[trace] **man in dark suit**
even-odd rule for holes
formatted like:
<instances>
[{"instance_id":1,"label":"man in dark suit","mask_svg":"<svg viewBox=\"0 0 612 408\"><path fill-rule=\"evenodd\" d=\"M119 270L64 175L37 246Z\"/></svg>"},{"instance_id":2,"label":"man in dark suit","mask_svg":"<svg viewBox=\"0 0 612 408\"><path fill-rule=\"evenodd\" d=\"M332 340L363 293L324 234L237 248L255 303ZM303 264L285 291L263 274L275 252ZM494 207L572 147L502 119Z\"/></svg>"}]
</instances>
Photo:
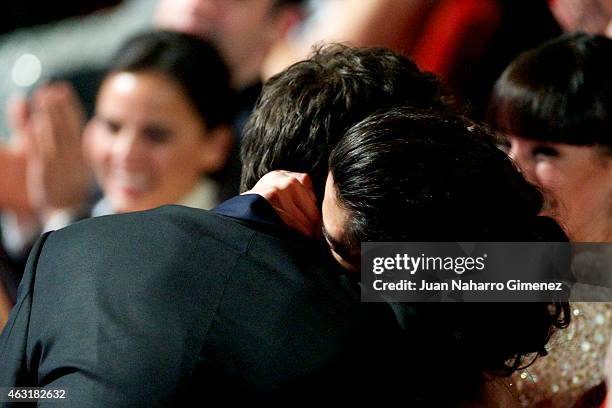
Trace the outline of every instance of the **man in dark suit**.
<instances>
[{"instance_id":1,"label":"man in dark suit","mask_svg":"<svg viewBox=\"0 0 612 408\"><path fill-rule=\"evenodd\" d=\"M386 388L401 382L406 353L400 352L403 338L392 312L385 304L360 305L357 278L340 268L319 241L309 239L285 229L271 206L260 196L246 195L238 197L211 213L172 205L152 211L91 219L41 237L30 256L15 308L0 340L0 387L36 386L66 390L66 403L75 406L152 406L175 404L194 398L212 402L214 396L229 400L313 400L334 397L344 402L369 396L383 399ZM336 46L319 52L309 60L297 64L270 80L247 127L243 149L244 189L250 188L264 173L279 168L310 172L317 197L322 198L329 153L346 129L373 111L404 104L445 109L438 81L421 73L411 62L383 49L362 50Z\"/></svg>"}]
</instances>

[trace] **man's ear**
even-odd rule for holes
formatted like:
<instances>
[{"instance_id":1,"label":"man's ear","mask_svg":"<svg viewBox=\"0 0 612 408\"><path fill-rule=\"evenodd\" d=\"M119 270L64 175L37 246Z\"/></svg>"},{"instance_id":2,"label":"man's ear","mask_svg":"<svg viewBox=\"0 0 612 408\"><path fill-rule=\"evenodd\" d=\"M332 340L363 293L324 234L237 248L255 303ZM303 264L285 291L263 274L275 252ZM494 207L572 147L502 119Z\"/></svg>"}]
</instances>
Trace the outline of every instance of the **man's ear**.
<instances>
[{"instance_id":1,"label":"man's ear","mask_svg":"<svg viewBox=\"0 0 612 408\"><path fill-rule=\"evenodd\" d=\"M213 173L221 169L226 164L234 143L232 129L227 125L220 125L208 131L206 139L202 144L201 163L201 168L203 173Z\"/></svg>"}]
</instances>

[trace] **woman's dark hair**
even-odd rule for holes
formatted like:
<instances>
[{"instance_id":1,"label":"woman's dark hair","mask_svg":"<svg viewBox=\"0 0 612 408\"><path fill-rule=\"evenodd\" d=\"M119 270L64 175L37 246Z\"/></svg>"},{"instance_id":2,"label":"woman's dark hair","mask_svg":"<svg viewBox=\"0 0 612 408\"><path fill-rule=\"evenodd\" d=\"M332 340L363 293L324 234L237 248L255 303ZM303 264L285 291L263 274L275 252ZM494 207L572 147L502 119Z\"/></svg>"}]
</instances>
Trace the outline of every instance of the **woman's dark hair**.
<instances>
[{"instance_id":1,"label":"woman's dark hair","mask_svg":"<svg viewBox=\"0 0 612 408\"><path fill-rule=\"evenodd\" d=\"M612 40L603 36L574 33L551 40L532 50L522 53L507 67L495 84L490 105L489 122L502 133L530 139L579 145L600 145L612 148Z\"/></svg>"},{"instance_id":2,"label":"woman's dark hair","mask_svg":"<svg viewBox=\"0 0 612 408\"><path fill-rule=\"evenodd\" d=\"M150 71L164 74L180 86L204 121L207 127L211 129L223 124L231 124L234 114L232 103L233 99L228 70L216 49L209 43L196 36L182 33L162 31L151 31L132 37L119 49L111 63L110 72L137 72Z\"/></svg>"},{"instance_id":3,"label":"woman's dark hair","mask_svg":"<svg viewBox=\"0 0 612 408\"><path fill-rule=\"evenodd\" d=\"M397 108L370 116L355 125L345 134L331 154L330 165L338 204L349 213L345 227L346 245L352 247L366 241L460 242L567 241L565 234L554 220L539 216L543 198L538 190L526 181L505 154L497 148L487 130L462 117L451 114ZM452 406L458 400L472 397L478 393L486 374L507 376L533 360L532 355L546 355L545 346L554 330L569 325L570 315L568 302L551 303L446 303L442 304L426 303L405 304L397 309L412 333L407 347L416 350L412 370L418 371L410 381L418 383L426 406Z\"/></svg>"},{"instance_id":4,"label":"woman's dark hair","mask_svg":"<svg viewBox=\"0 0 612 408\"><path fill-rule=\"evenodd\" d=\"M538 217L543 201L541 193L524 179L507 156L495 146L488 131L471 121L460 116L438 112L416 111L411 108L398 108L370 116L349 129L332 152L329 163L337 193L338 202L348 210L350 218L345 227L346 245L353 246L366 241L551 241L567 240L565 235L555 222L545 217ZM544 239L544 231L550 239Z\"/></svg>"}]
</instances>

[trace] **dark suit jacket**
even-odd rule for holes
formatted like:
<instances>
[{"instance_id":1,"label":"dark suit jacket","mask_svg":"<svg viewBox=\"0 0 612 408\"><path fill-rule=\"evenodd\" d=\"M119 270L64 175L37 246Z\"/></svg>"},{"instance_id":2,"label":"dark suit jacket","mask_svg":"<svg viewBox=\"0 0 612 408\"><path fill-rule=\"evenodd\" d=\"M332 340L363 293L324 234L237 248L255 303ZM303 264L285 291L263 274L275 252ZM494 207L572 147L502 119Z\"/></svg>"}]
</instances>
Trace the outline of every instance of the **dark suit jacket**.
<instances>
[{"instance_id":1,"label":"dark suit jacket","mask_svg":"<svg viewBox=\"0 0 612 408\"><path fill-rule=\"evenodd\" d=\"M177 206L167 206L151 211L90 219L43 236L33 248L19 292L17 304L0 339L0 387L31 386L66 389L69 406L154 406L179 404L192 397L202 401L254 400L319 399L327 392L345 401L363 397L362 385L370 382L369 375L388 384L398 361L384 357L402 340L394 318L385 304L360 305L358 285L340 270L319 244L271 224L242 221L206 211Z\"/></svg>"}]
</instances>

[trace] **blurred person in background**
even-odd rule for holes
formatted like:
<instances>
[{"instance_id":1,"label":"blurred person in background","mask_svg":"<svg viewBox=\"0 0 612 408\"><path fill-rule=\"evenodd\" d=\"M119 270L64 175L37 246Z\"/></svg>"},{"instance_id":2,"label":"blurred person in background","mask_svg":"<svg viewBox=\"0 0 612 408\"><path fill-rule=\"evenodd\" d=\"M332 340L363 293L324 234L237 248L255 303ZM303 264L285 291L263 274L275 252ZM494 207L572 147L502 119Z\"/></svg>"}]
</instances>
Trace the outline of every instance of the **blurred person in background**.
<instances>
[{"instance_id":1,"label":"blurred person in background","mask_svg":"<svg viewBox=\"0 0 612 408\"><path fill-rule=\"evenodd\" d=\"M612 3L608 0L549 0L548 4L553 14L565 32L583 31L592 34L607 34L612 27Z\"/></svg>"},{"instance_id":2,"label":"blurred person in background","mask_svg":"<svg viewBox=\"0 0 612 408\"><path fill-rule=\"evenodd\" d=\"M303 0L160 0L155 15L155 25L163 29L190 33L207 39L215 44L226 60L232 74L232 83L235 89L245 89L259 82L262 63L273 44L286 36L289 31L301 20Z\"/></svg>"},{"instance_id":3,"label":"blurred person in background","mask_svg":"<svg viewBox=\"0 0 612 408\"><path fill-rule=\"evenodd\" d=\"M322 43L343 43L354 46L376 46L387 47L404 54L412 48L429 13L438 1L426 0L312 0L308 2L309 14L302 27L288 36L277 41L265 62L263 72L265 77L271 76L295 62L302 60L310 53L313 46Z\"/></svg>"},{"instance_id":4,"label":"blurred person in background","mask_svg":"<svg viewBox=\"0 0 612 408\"><path fill-rule=\"evenodd\" d=\"M208 175L223 167L232 146L231 123L233 117L232 94L227 68L215 49L198 37L174 32L150 32L132 38L118 52L100 88L94 117L86 124L77 97L67 84L57 83L42 87L34 94L31 106L22 106L23 120L19 127L26 159L26 181L31 213L13 213L6 211L2 214L4 246L16 260L27 256L31 245L42 231L60 228L75 220L89 216L144 210L173 203L206 209L214 207L219 201L219 187ZM104 195L92 209L88 203L88 192L90 188L90 166Z\"/></svg>"},{"instance_id":5,"label":"blurred person in background","mask_svg":"<svg viewBox=\"0 0 612 408\"><path fill-rule=\"evenodd\" d=\"M509 155L521 169L526 178L543 190L547 202L544 213L556 218L574 242L612 242L612 58L612 40L603 36L579 33L565 35L522 54L510 64L496 83L491 101L490 122L506 143ZM528 405L539 403L543 406L570 407L585 391L603 382L605 349L612 331L612 303L576 303L572 312L575 319L567 334L552 339L549 359L537 362L516 379L524 401ZM602 265L611 265L612 252L608 250L593 260ZM612 273L609 268L599 266L588 273L599 271L604 275ZM585 261L586 252L573 262Z\"/></svg>"},{"instance_id":6,"label":"blurred person in background","mask_svg":"<svg viewBox=\"0 0 612 408\"><path fill-rule=\"evenodd\" d=\"M213 46L197 37L176 32L152 32L134 37L120 49L109 73L103 82L98 96L95 115L84 130L84 152L104 193L104 203L97 206L94 212L111 213L144 210L171 203L180 203L197 208L210 209L219 202L217 187L207 176L222 167L226 160L232 144L231 125L233 114L232 95L227 68Z\"/></svg>"},{"instance_id":7,"label":"blurred person in background","mask_svg":"<svg viewBox=\"0 0 612 408\"><path fill-rule=\"evenodd\" d=\"M561 30L548 8L545 0L329 0L323 1L311 0L309 4L312 10L304 25L298 30L275 45L264 66L264 75L269 76L291 63L304 58L314 44L321 42L343 42L356 46L384 46L411 57L421 69L438 75L452 91L470 105L473 116L483 118L493 84L510 61L520 53L560 34Z\"/></svg>"},{"instance_id":8,"label":"blurred person in background","mask_svg":"<svg viewBox=\"0 0 612 408\"><path fill-rule=\"evenodd\" d=\"M214 177L224 186L221 194L224 199L229 198L238 193L241 165L240 165L238 149L242 139L243 128L261 91L262 83L262 69L264 61L274 44L285 39L293 28L297 26L303 17L305 0L159 0L155 13L154 24L162 29L190 33L201 37L213 43L224 58L230 70L232 86L236 92L235 99L236 115L233 124L236 143L226 167Z\"/></svg>"}]
</instances>

